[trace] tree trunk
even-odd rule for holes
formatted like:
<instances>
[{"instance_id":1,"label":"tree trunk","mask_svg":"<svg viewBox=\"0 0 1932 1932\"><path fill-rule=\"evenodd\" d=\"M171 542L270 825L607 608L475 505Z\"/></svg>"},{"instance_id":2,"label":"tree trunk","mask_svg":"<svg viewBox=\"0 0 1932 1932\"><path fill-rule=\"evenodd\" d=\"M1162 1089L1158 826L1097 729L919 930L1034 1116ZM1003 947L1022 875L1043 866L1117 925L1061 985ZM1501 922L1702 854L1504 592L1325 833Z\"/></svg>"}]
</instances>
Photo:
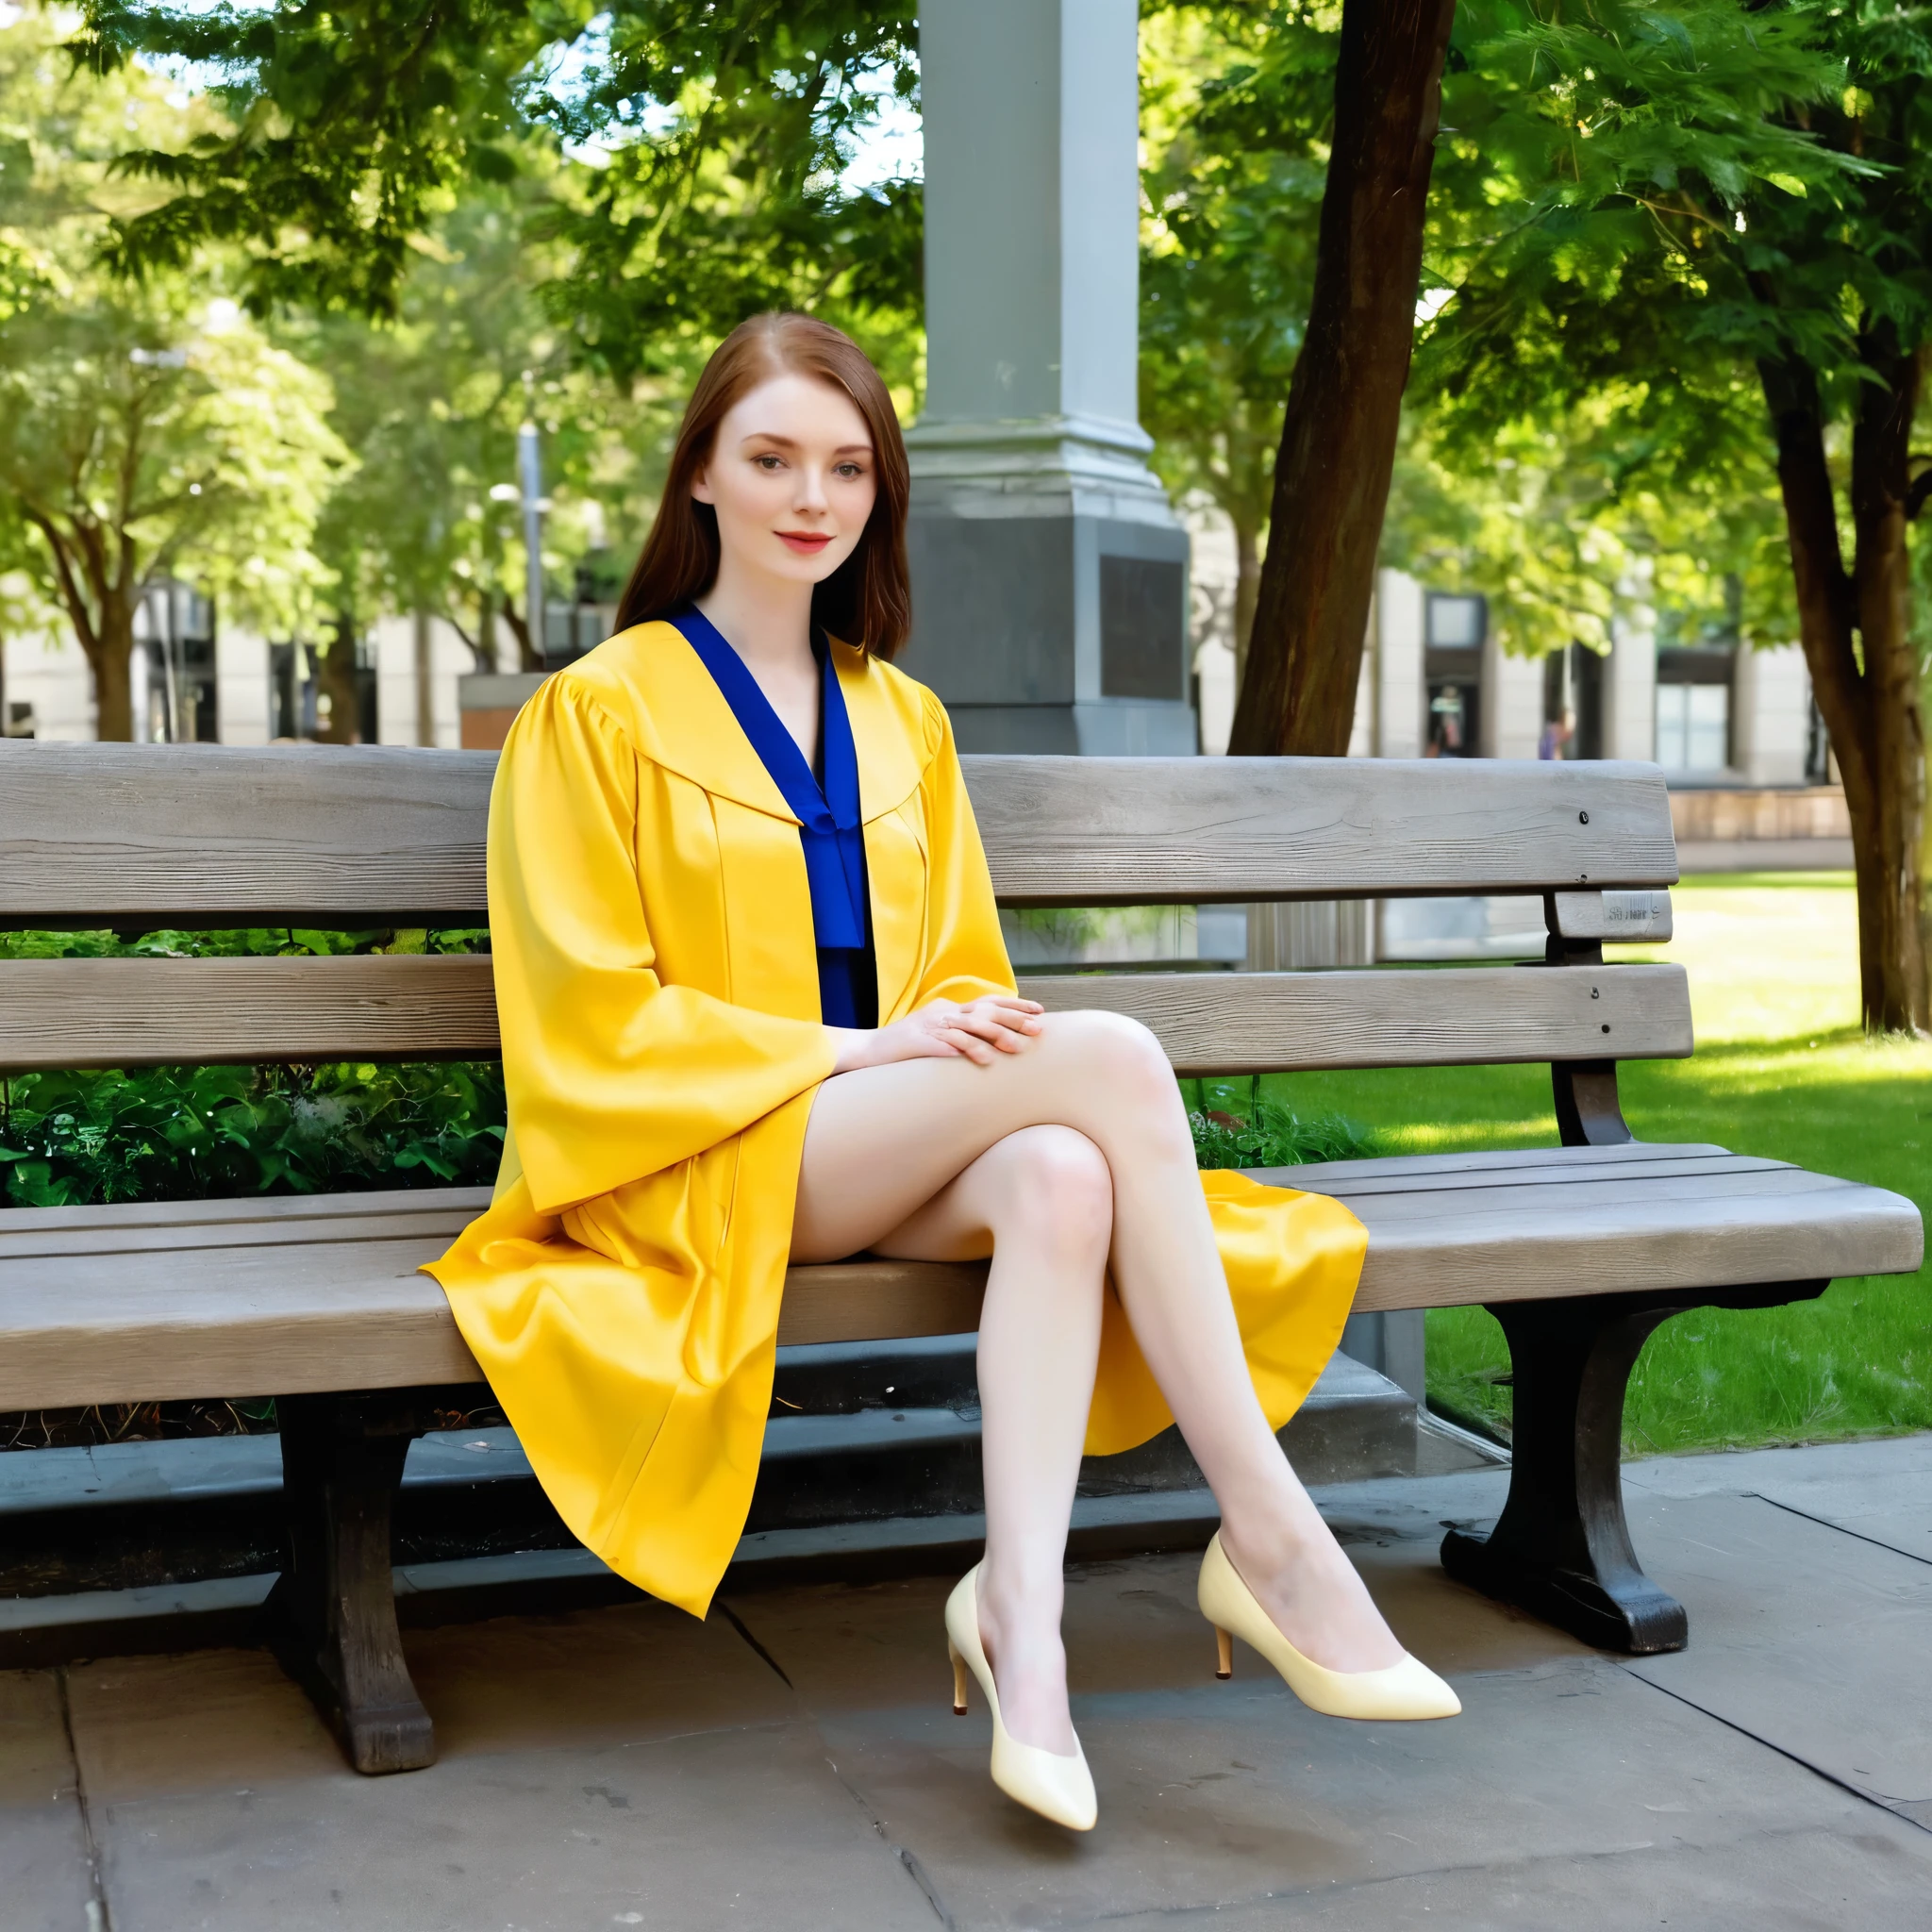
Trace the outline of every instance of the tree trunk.
<instances>
[{"instance_id":1,"label":"tree trunk","mask_svg":"<svg viewBox=\"0 0 1932 1932\"><path fill-rule=\"evenodd\" d=\"M516 642L520 668L524 673L541 672L545 668L541 653L534 647L528 624L518 612L508 596L505 595L501 605L502 614Z\"/></svg>"},{"instance_id":2,"label":"tree trunk","mask_svg":"<svg viewBox=\"0 0 1932 1932\"><path fill-rule=\"evenodd\" d=\"M320 694L328 698L328 722L319 735L324 742L347 745L360 742L360 710L357 671L357 641L353 619L346 613L338 613L333 622L332 635L321 657L319 675Z\"/></svg>"},{"instance_id":3,"label":"tree trunk","mask_svg":"<svg viewBox=\"0 0 1932 1932\"><path fill-rule=\"evenodd\" d=\"M1244 680L1258 596L1260 571L1257 525L1243 517L1232 519L1236 561L1236 577L1233 620L1233 639L1236 660L1235 675L1238 693Z\"/></svg>"},{"instance_id":4,"label":"tree trunk","mask_svg":"<svg viewBox=\"0 0 1932 1932\"><path fill-rule=\"evenodd\" d=\"M1823 410L1813 371L1791 358L1762 363L1760 373L1777 441L1779 479L1787 518L1803 647L1841 777L1852 826L1858 910L1862 1017L1868 1030L1928 1030L1932 1016L1922 901L1925 766L1917 658L1911 642L1907 537L1910 429L1919 388L1917 358L1898 351L1883 327L1866 337L1866 359L1874 379L1865 385L1853 437L1852 519L1856 547L1851 570L1844 568L1832 483L1826 461Z\"/></svg>"},{"instance_id":5,"label":"tree trunk","mask_svg":"<svg viewBox=\"0 0 1932 1932\"><path fill-rule=\"evenodd\" d=\"M134 737L131 685L131 658L134 646L133 628L133 606L114 597L106 602L94 625L97 642L87 654L93 673L96 701L96 737L101 741L129 742Z\"/></svg>"},{"instance_id":6,"label":"tree trunk","mask_svg":"<svg viewBox=\"0 0 1932 1932\"><path fill-rule=\"evenodd\" d=\"M1292 375L1275 473L1269 544L1230 750L1248 755L1345 755L1350 735L1376 558L1412 345L1425 206L1454 0L1344 0L1336 83L1335 134L1320 222L1317 262L1307 333Z\"/></svg>"}]
</instances>

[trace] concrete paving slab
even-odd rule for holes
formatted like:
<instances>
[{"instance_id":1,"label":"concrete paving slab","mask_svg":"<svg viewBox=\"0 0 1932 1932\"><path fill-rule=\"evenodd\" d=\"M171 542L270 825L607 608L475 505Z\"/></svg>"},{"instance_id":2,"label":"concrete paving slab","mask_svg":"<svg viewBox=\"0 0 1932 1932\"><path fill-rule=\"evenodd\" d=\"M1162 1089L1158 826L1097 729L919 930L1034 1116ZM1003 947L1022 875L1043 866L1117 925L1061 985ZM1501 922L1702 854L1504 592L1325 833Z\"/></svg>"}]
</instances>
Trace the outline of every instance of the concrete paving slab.
<instances>
[{"instance_id":1,"label":"concrete paving slab","mask_svg":"<svg viewBox=\"0 0 1932 1932\"><path fill-rule=\"evenodd\" d=\"M305 1700L263 1653L233 1651L107 1662L72 1673L75 1736L101 1843L104 1883L117 1932L256 1932L256 1928L433 1932L548 1932L631 1924L684 1928L753 1923L930 1928L933 1913L914 1876L826 1762L823 1742L777 1675L722 1617L704 1624L658 1605L411 1633L410 1667L438 1723L441 1760L426 1772L372 1780L350 1774Z\"/></svg>"},{"instance_id":2,"label":"concrete paving slab","mask_svg":"<svg viewBox=\"0 0 1932 1932\"><path fill-rule=\"evenodd\" d=\"M1641 1926L1666 1926L1678 1932L1853 1932L1853 1928L1901 1927L1919 1924L1932 1874L1932 1844L1905 1825L1882 1820L1849 1833L1816 1826L1765 1833L1727 1845L1687 1845L1665 1839L1576 1857L1530 1859L1405 1876L1376 1883L1218 1904L1194 1913L1131 1913L1108 1919L1108 1932L1181 1932L1197 1922L1231 1932L1377 1932L1432 1924L1472 1932L1631 1932Z\"/></svg>"},{"instance_id":3,"label":"concrete paving slab","mask_svg":"<svg viewBox=\"0 0 1932 1932\"><path fill-rule=\"evenodd\" d=\"M1932 1824L1932 1566L1751 1496L1683 1497L1644 1497L1633 1505L1633 1528L1652 1576L1687 1605L1690 1619L1690 1648L1674 1655L1630 1660L1631 1673L1817 1769L1880 1804Z\"/></svg>"},{"instance_id":4,"label":"concrete paving slab","mask_svg":"<svg viewBox=\"0 0 1932 1932\"><path fill-rule=\"evenodd\" d=\"M735 1610L797 1685L841 1771L880 1816L887 1836L914 1854L953 1923L962 1927L1164 1923L1261 1900L1281 1924L1281 1899L1347 1890L1387 1898L1389 1884L1523 1861L1526 1847L1561 1869L1634 1848L1680 1845L1742 1865L1752 1842L1807 1828L1894 1835L1907 1828L1631 1676L1614 1663L1442 1579L1429 1539L1351 1548L1402 1636L1448 1670L1466 1703L1462 1719L1425 1724L1358 1725L1311 1714L1242 1649L1233 1683L1214 1683L1207 1632L1192 1604L1193 1561L1173 1557L1082 1567L1070 1581L1067 1626L1077 1722L1101 1790L1101 1824L1090 1838L1073 1839L1008 1804L988 1780L986 1715L950 1718L937 1581L739 1598ZM1350 1924L1407 1924L1364 1905Z\"/></svg>"},{"instance_id":5,"label":"concrete paving slab","mask_svg":"<svg viewBox=\"0 0 1932 1932\"><path fill-rule=\"evenodd\" d=\"M1786 1507L1932 1563L1932 1435L1718 1456L1663 1458L1626 1465L1625 1483L1632 1491L1681 1496L1709 1493L1721 1487L1724 1493L1757 1494Z\"/></svg>"},{"instance_id":6,"label":"concrete paving slab","mask_svg":"<svg viewBox=\"0 0 1932 1932\"><path fill-rule=\"evenodd\" d=\"M0 1675L0 1922L8 1932L76 1932L89 1926L88 1909L92 1894L84 1827L61 1709L59 1681L52 1671Z\"/></svg>"}]
</instances>

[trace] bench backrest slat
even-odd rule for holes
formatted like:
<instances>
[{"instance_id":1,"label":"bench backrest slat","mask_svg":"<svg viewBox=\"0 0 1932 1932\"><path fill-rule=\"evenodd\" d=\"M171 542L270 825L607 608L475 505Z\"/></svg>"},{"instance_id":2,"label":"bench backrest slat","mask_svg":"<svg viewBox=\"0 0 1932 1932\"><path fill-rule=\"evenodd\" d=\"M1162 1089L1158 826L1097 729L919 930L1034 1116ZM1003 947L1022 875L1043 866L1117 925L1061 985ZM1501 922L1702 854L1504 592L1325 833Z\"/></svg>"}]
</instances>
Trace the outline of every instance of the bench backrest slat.
<instances>
[{"instance_id":1,"label":"bench backrest slat","mask_svg":"<svg viewBox=\"0 0 1932 1932\"><path fill-rule=\"evenodd\" d=\"M1667 1057L1688 1054L1692 1044L1687 982L1678 966L1636 966L1257 974L1184 974L1046 976L1021 980L1023 990L1050 1007L1104 1008L1137 1017L1153 1029L1182 1074ZM0 1067L17 1069L234 1061L493 1057L499 1042L488 957L362 957L338 958L91 959L0 962Z\"/></svg>"},{"instance_id":2,"label":"bench backrest slat","mask_svg":"<svg viewBox=\"0 0 1932 1932\"><path fill-rule=\"evenodd\" d=\"M1013 906L1084 906L1667 887L1678 877L1666 788L1655 767L1600 763L1315 759L1136 759L985 757L966 759L967 776L1001 901ZM386 748L130 746L19 742L0 743L0 926L458 925L483 918L485 816L495 755Z\"/></svg>"}]
</instances>

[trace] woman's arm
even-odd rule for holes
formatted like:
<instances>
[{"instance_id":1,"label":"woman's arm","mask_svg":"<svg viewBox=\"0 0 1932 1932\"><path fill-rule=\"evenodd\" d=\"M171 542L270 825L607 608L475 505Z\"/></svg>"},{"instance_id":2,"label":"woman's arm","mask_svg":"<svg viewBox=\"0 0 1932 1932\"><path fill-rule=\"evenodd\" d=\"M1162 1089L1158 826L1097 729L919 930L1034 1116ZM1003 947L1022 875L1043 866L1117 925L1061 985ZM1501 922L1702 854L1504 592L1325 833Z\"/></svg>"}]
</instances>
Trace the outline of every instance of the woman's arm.
<instances>
[{"instance_id":1,"label":"woman's arm","mask_svg":"<svg viewBox=\"0 0 1932 1932\"><path fill-rule=\"evenodd\" d=\"M996 901L948 718L936 696L923 692L929 758L922 788L926 828L926 961L911 1014L875 1031L826 1028L835 1044L837 1073L914 1058L965 1058L989 1065L997 1053L1020 1053L1039 1031L1042 1007L1016 995L1014 977L1000 931Z\"/></svg>"},{"instance_id":2,"label":"woman's arm","mask_svg":"<svg viewBox=\"0 0 1932 1932\"><path fill-rule=\"evenodd\" d=\"M489 858L491 939L506 1079L515 1138L536 1207L545 1213L641 1178L713 1146L830 1074L838 1055L826 1027L731 1004L689 986L663 984L637 876L638 758L626 736L600 705L567 674L548 680L524 708L503 755L491 801Z\"/></svg>"}]
</instances>

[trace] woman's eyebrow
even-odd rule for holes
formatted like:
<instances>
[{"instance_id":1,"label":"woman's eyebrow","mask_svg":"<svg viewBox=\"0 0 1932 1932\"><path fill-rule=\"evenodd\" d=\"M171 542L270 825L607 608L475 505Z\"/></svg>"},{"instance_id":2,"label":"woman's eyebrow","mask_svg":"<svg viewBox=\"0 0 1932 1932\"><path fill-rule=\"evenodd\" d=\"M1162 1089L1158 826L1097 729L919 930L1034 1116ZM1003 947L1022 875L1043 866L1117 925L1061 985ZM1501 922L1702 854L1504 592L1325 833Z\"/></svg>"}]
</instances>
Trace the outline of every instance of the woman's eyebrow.
<instances>
[{"instance_id":1,"label":"woman's eyebrow","mask_svg":"<svg viewBox=\"0 0 1932 1932\"><path fill-rule=\"evenodd\" d=\"M744 439L744 442L761 441L790 450L796 450L801 446L795 440L772 432L755 431L748 433ZM873 447L869 441L837 446L834 455L843 455L855 453L871 454Z\"/></svg>"}]
</instances>

